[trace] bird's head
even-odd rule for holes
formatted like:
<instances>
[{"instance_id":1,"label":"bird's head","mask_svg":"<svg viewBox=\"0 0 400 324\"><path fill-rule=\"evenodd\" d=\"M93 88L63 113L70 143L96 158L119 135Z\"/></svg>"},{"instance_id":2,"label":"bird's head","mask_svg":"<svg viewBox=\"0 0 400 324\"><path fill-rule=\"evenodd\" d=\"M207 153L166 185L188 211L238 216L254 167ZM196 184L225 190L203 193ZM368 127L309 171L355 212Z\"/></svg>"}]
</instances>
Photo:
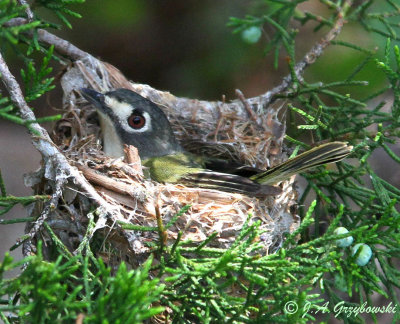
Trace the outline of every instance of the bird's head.
<instances>
[{"instance_id":1,"label":"bird's head","mask_svg":"<svg viewBox=\"0 0 400 324\"><path fill-rule=\"evenodd\" d=\"M173 133L169 122L163 111L155 104L151 101L132 91L127 89L119 89L104 93L105 94L86 88L82 88L81 93L85 99L94 105L99 113L101 126L103 133L103 149L106 154L117 157L123 155L123 144L127 144L135 146L138 150L140 157L144 160L153 157L162 156L176 153L182 150Z\"/></svg>"}]
</instances>

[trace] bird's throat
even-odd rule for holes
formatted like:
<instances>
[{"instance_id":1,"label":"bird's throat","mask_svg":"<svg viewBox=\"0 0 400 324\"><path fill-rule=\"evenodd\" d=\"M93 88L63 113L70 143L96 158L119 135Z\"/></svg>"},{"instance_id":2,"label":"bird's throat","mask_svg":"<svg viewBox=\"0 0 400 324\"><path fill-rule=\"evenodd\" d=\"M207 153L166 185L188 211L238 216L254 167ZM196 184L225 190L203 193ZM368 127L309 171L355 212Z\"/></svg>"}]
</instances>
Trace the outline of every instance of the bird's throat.
<instances>
[{"instance_id":1,"label":"bird's throat","mask_svg":"<svg viewBox=\"0 0 400 324\"><path fill-rule=\"evenodd\" d=\"M98 111L100 121L100 125L103 133L103 150L106 155L117 158L124 156L124 152L122 143L118 135L112 122L108 116Z\"/></svg>"}]
</instances>

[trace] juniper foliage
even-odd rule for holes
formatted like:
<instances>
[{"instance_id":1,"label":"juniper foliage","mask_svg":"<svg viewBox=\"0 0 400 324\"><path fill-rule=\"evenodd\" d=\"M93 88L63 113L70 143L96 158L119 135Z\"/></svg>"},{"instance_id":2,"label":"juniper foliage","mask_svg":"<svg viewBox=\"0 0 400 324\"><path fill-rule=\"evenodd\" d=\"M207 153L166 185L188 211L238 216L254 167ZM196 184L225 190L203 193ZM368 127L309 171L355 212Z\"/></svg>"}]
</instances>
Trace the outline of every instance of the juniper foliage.
<instances>
[{"instance_id":1,"label":"juniper foliage","mask_svg":"<svg viewBox=\"0 0 400 324\"><path fill-rule=\"evenodd\" d=\"M161 263L151 268L151 259L140 269L129 272L123 264L114 275L101 261L92 257L88 241L80 249L83 255L71 256L68 250L52 232L50 226L45 225L53 240L58 258L45 261L40 253L14 264L7 254L0 266L0 315L4 323L72 321L83 313L85 322L135 323L155 315L167 308L171 320L176 323L201 322L263 323L267 322L302 323L316 320L316 314L330 318L334 315L348 323L361 322L366 315L377 321L377 313L363 314L338 312L335 306L341 303L349 309L367 302L373 306L372 295L380 295L399 309L400 272L397 268L400 251L400 214L398 208L400 189L378 175L371 164L371 156L376 155L393 160L396 165L400 164L400 157L396 153L400 132L400 51L398 44L400 6L393 1L366 0L361 2L320 0L320 5L325 7L323 15L302 10L302 0L254 0L254 13L241 18L231 18L229 25L237 34L251 27L261 28L267 36L265 51L273 53L276 68L282 54L286 55L290 82L286 89L273 95L272 102L282 99L289 104L291 130L285 139L297 149L309 145L300 139L313 137L314 141L346 140L354 146L352 158L338 164L337 170L323 167L305 176L307 185L299 200L300 207L312 200L308 208L301 207L302 224L299 229L287 237L283 246L275 253L263 256L259 253L261 246L256 240L262 233L258 224L246 223L233 245L227 250L211 248L213 235L196 248L179 238L171 247L155 243L153 249ZM24 80L26 101L31 102L54 88L48 61L57 59L52 47L48 48L38 42L37 28L61 28L57 24L43 20L36 13L37 5L53 11L66 26L72 27L66 16L79 17L69 6L82 0L35 1L32 7L22 6L13 0L0 0L0 25L1 53L16 53L26 67L21 74ZM314 32L346 30L348 21L371 34L383 48L371 49L355 41L329 40L330 45L344 47L357 55L358 60L343 78L328 82L313 82L301 73L296 47L299 30L292 27L296 21L301 26L313 26ZM48 196L14 197L7 194L4 182L0 176L0 216L19 203L26 205L37 200L47 200ZM352 247L340 248L336 241L352 235L355 243L367 243L372 249L372 258L364 267L356 264L361 252L352 253ZM0 97L0 117L29 127L30 123L55 119L59 116L27 122L22 120L10 98L2 93ZM373 73L383 73L386 82L369 87L371 81L359 77L372 66ZM34 18L23 25L14 26L6 24L13 18L26 18L32 8ZM22 265L25 270L13 279L4 279L4 272ZM42 53L42 62L36 62L29 57L33 52ZM338 235L333 232L339 226L345 226L350 232ZM0 224L31 221L25 218L13 220L1 220ZM392 321L399 321L400 313L395 312ZM317 45L313 54L321 56ZM137 227L133 230L158 230ZM149 273L158 278L150 280ZM325 225L327 214L330 226Z\"/></svg>"},{"instance_id":2,"label":"juniper foliage","mask_svg":"<svg viewBox=\"0 0 400 324\"><path fill-rule=\"evenodd\" d=\"M149 258L142 268L128 271L123 262L114 275L111 275L112 270L103 263L101 259L97 260L91 256L85 256L62 253L52 262L46 261L41 252L41 244L38 245L38 255L31 256L17 262L13 262L13 258L7 253L0 265L0 315L4 323L63 323L75 321L80 317L87 323L139 323L165 310L160 306L150 306L156 303L165 285L159 283L159 279L149 279L149 271L153 258ZM24 269L20 275L11 279L5 279L4 275L9 271L20 267L24 264Z\"/></svg>"}]
</instances>

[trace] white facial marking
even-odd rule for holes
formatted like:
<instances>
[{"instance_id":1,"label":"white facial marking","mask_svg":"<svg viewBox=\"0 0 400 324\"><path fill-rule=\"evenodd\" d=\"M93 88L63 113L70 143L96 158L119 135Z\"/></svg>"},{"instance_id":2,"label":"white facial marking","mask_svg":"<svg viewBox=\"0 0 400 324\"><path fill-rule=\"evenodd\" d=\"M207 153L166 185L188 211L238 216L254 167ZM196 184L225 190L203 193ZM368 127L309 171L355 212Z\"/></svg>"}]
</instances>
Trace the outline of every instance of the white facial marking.
<instances>
[{"instance_id":1,"label":"white facial marking","mask_svg":"<svg viewBox=\"0 0 400 324\"><path fill-rule=\"evenodd\" d=\"M100 123L103 134L103 150L105 154L109 156L118 158L119 157L124 156L123 146L120 139L118 135L115 131L115 128L112 122L108 116L100 112L99 111Z\"/></svg>"},{"instance_id":2,"label":"white facial marking","mask_svg":"<svg viewBox=\"0 0 400 324\"><path fill-rule=\"evenodd\" d=\"M138 129L133 129L128 123L128 119L131 115L134 109L131 105L125 102L120 102L114 98L106 95L105 98L105 104L112 110L114 114L117 118L119 123L124 130L130 133L141 133L146 132L152 130L151 119L150 115L146 112L143 112L143 116L145 119L145 124L142 128Z\"/></svg>"}]
</instances>

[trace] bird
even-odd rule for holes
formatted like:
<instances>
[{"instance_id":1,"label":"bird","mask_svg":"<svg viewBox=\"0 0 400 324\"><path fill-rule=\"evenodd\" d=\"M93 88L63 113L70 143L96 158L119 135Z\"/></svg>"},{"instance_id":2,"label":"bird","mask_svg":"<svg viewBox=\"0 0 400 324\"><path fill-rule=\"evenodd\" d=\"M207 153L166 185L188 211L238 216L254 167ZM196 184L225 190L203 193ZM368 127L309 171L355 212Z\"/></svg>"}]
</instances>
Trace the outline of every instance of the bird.
<instances>
[{"instance_id":1,"label":"bird","mask_svg":"<svg viewBox=\"0 0 400 324\"><path fill-rule=\"evenodd\" d=\"M327 163L333 163L342 160L352 152L352 147L345 142L334 141L317 146L267 170L263 170L235 162L193 154L185 151L176 138L167 117L158 105L135 92L128 89L120 88L103 93L87 88L80 88L80 94L95 107L100 117L100 123L103 139L103 150L106 155L113 157L119 157L124 156L124 144L136 146L145 170L145 174L153 180L160 183L180 183L187 186L218 190L227 192L243 194L252 197L262 197L278 195L282 192L281 188L273 185L289 178L293 175Z\"/></svg>"}]
</instances>

